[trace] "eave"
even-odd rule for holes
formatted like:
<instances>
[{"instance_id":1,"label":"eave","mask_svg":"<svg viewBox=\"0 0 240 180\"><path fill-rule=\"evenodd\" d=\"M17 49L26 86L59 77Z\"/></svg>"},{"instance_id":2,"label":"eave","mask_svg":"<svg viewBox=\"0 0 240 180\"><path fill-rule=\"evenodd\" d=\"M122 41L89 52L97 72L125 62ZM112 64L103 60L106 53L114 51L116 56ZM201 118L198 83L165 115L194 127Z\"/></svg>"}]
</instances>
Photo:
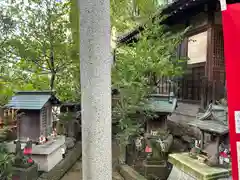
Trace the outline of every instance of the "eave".
<instances>
[{"instance_id":1,"label":"eave","mask_svg":"<svg viewBox=\"0 0 240 180\"><path fill-rule=\"evenodd\" d=\"M152 18L152 20L153 22L156 17L167 15L168 17L163 21L159 23L163 24L170 25L177 23L183 19L187 14L192 15L196 14L198 12L197 9L200 11L202 10L202 6L207 3L212 2L211 1L211 0L179 0L175 2L166 6L166 7L161 10L163 11L156 13ZM123 35L118 38L117 37L117 42L118 46L122 44L127 44L137 40L137 35L145 29L145 27L144 29L145 24L141 24L136 28ZM215 0L212 1L213 2L216 2L216 0Z\"/></svg>"}]
</instances>

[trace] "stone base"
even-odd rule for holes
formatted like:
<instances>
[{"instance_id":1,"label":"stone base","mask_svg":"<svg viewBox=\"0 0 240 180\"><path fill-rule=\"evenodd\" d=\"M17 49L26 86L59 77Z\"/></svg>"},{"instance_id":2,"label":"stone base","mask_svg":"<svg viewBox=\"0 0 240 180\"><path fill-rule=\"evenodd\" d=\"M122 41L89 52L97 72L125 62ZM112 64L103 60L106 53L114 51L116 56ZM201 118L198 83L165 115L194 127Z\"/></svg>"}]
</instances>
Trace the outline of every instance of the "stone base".
<instances>
[{"instance_id":1,"label":"stone base","mask_svg":"<svg viewBox=\"0 0 240 180\"><path fill-rule=\"evenodd\" d=\"M143 164L144 169L145 177L149 177L152 176L157 177L161 179L165 179L167 178L169 174L171 169L169 167L167 164L167 162L163 160L164 161L156 161L150 162L144 161Z\"/></svg>"},{"instance_id":2,"label":"stone base","mask_svg":"<svg viewBox=\"0 0 240 180\"><path fill-rule=\"evenodd\" d=\"M173 164L173 168L170 175L169 174L168 180L174 180L178 179L187 180L231 180L231 169L227 169L221 168L210 167L203 163L200 163L198 160L190 158L188 153L181 153L177 154L170 154L168 159L171 164Z\"/></svg>"},{"instance_id":3,"label":"stone base","mask_svg":"<svg viewBox=\"0 0 240 180\"><path fill-rule=\"evenodd\" d=\"M51 139L47 142L41 145L37 145L33 144L32 147L32 158L38 165L38 171L42 171L47 172L49 171L64 158L62 156L63 149L66 150L65 143L65 136L57 136L56 138L52 139ZM7 144L7 146L10 152L15 152L16 144L13 142L11 142ZM22 148L24 148L24 146L26 145L22 144Z\"/></svg>"},{"instance_id":4,"label":"stone base","mask_svg":"<svg viewBox=\"0 0 240 180\"><path fill-rule=\"evenodd\" d=\"M175 180L179 179L184 180L200 180L195 178L196 177L193 177L186 173L181 170L180 170L174 166L172 169L170 176L169 174L168 180ZM232 180L232 177L231 176L227 178L218 178L218 180Z\"/></svg>"},{"instance_id":5,"label":"stone base","mask_svg":"<svg viewBox=\"0 0 240 180\"><path fill-rule=\"evenodd\" d=\"M37 164L33 164L33 165L27 168L23 168L13 167L13 172L12 179L15 180L15 179L18 180L36 180L38 177L38 168Z\"/></svg>"},{"instance_id":6,"label":"stone base","mask_svg":"<svg viewBox=\"0 0 240 180\"><path fill-rule=\"evenodd\" d=\"M53 168L48 172L43 172L39 178L36 180L60 180L64 175L76 162L80 157L82 153L82 146L80 142L77 142L74 148L68 151L65 158ZM81 179L79 175L78 179ZM74 180L76 179L71 179Z\"/></svg>"},{"instance_id":7,"label":"stone base","mask_svg":"<svg viewBox=\"0 0 240 180\"><path fill-rule=\"evenodd\" d=\"M65 148L65 137L60 136L60 137L57 138L46 143L42 145L37 145L33 147L32 154L32 158L38 165L38 170L41 171L47 172L49 171L63 159L63 148L65 153L66 146Z\"/></svg>"}]
</instances>

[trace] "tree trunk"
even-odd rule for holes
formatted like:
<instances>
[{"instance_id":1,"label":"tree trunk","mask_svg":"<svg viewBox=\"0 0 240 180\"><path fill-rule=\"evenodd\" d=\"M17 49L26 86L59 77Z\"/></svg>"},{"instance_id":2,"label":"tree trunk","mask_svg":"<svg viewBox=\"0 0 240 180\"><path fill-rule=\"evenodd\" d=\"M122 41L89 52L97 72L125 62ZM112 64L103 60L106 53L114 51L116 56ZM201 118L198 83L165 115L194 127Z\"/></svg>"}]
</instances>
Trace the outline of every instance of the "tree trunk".
<instances>
[{"instance_id":1,"label":"tree trunk","mask_svg":"<svg viewBox=\"0 0 240 180\"><path fill-rule=\"evenodd\" d=\"M111 38L110 27L110 4L109 0L78 0L80 9L80 57L81 87L82 120L82 156L83 180L112 180L112 165L111 120L111 51L110 42Z\"/></svg>"}]
</instances>

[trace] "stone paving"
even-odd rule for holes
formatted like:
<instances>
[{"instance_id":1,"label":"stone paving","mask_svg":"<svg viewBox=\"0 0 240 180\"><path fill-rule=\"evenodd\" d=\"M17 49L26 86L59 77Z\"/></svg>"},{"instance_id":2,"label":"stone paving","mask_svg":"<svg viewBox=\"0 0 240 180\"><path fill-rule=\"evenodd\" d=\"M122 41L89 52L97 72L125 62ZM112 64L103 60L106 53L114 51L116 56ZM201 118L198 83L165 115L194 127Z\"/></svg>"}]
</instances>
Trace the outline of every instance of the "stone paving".
<instances>
[{"instance_id":1,"label":"stone paving","mask_svg":"<svg viewBox=\"0 0 240 180\"><path fill-rule=\"evenodd\" d=\"M81 161L77 161L77 163L69 170L71 171L67 171L69 172L65 174L65 176L60 180L80 180L82 177L81 165Z\"/></svg>"},{"instance_id":2,"label":"stone paving","mask_svg":"<svg viewBox=\"0 0 240 180\"><path fill-rule=\"evenodd\" d=\"M69 170L61 180L79 180L83 177L82 176L81 161L79 161L81 160L77 161L75 165ZM117 145L114 141L112 146L113 154L112 152L113 160L113 167L116 164L118 156L119 156L119 150ZM113 180L124 180L115 170L113 173Z\"/></svg>"},{"instance_id":3,"label":"stone paving","mask_svg":"<svg viewBox=\"0 0 240 180\"><path fill-rule=\"evenodd\" d=\"M82 177L81 162L82 161L78 161L71 169L72 170L68 171L67 175L66 173L65 176L60 180L80 180ZM124 180L117 172L113 172L113 180Z\"/></svg>"}]
</instances>

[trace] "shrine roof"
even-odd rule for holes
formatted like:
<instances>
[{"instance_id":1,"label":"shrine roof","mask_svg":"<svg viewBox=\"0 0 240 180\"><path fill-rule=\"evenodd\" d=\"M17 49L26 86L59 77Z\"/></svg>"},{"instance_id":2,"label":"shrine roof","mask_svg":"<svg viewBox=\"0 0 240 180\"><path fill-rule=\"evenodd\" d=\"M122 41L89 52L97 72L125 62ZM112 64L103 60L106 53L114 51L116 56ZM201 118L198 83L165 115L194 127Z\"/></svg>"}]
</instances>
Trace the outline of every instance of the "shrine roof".
<instances>
[{"instance_id":1,"label":"shrine roof","mask_svg":"<svg viewBox=\"0 0 240 180\"><path fill-rule=\"evenodd\" d=\"M207 132L213 134L223 135L228 133L229 131L229 130L228 126L227 126L216 120L200 120L196 119L198 120L194 120L188 123L190 125L198 128L202 131Z\"/></svg>"},{"instance_id":2,"label":"shrine roof","mask_svg":"<svg viewBox=\"0 0 240 180\"><path fill-rule=\"evenodd\" d=\"M55 97L54 92L50 91L20 91L15 93L15 97L14 95L11 100L4 106L7 108L19 109L32 110L39 110L49 101L50 101L54 104L58 104L61 102Z\"/></svg>"},{"instance_id":3,"label":"shrine roof","mask_svg":"<svg viewBox=\"0 0 240 180\"><path fill-rule=\"evenodd\" d=\"M173 113L177 106L177 98L173 96L166 95L152 94L148 99L147 103L146 108L147 109L154 112L159 113L165 113L169 114ZM170 100L171 98L171 102Z\"/></svg>"}]
</instances>

